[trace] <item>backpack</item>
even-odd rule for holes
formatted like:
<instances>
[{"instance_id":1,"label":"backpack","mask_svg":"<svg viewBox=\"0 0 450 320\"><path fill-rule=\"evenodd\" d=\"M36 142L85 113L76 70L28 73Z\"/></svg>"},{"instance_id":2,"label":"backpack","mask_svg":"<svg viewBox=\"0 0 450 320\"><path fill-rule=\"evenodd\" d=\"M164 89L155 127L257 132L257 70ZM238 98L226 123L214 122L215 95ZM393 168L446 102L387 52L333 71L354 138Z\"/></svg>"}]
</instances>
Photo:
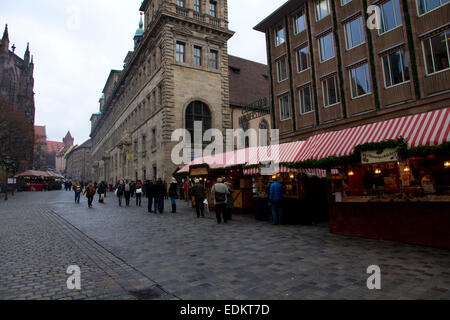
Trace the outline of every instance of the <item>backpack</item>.
<instances>
[{"instance_id":1,"label":"backpack","mask_svg":"<svg viewBox=\"0 0 450 320\"><path fill-rule=\"evenodd\" d=\"M216 191L215 194L215 201L218 202L225 202L226 200L226 195L225 193L221 193Z\"/></svg>"}]
</instances>

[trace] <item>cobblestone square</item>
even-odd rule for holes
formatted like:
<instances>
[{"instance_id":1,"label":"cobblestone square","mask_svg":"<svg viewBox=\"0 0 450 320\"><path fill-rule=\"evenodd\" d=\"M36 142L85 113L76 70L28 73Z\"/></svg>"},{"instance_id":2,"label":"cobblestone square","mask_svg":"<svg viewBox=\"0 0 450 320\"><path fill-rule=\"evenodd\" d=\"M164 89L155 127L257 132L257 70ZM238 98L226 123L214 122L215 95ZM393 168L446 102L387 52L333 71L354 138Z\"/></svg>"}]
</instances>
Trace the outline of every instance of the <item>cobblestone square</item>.
<instances>
[{"instance_id":1,"label":"cobblestone square","mask_svg":"<svg viewBox=\"0 0 450 320\"><path fill-rule=\"evenodd\" d=\"M255 220L252 216L235 215L230 223L218 225L211 216L198 220L192 208L188 208L185 202L178 201L178 213L169 213L170 202L166 200L166 212L162 214L147 213L145 198L140 208L135 206L132 198L131 207L119 207L113 194L108 194L105 205L94 202L94 208L88 209L86 199L80 204L74 204L72 192L57 191L40 193L17 193L7 201L0 200L0 300L85 299L190 299L227 300L232 299L257 300L362 299L366 300L387 299L450 299L450 254L448 250L390 242L333 235L329 233L327 224L312 226L291 225L277 226ZM381 269L381 290L368 290L366 283L368 278L367 267L377 264ZM68 290L66 283L69 275L65 272L71 264L81 268L81 290Z\"/></svg>"}]
</instances>

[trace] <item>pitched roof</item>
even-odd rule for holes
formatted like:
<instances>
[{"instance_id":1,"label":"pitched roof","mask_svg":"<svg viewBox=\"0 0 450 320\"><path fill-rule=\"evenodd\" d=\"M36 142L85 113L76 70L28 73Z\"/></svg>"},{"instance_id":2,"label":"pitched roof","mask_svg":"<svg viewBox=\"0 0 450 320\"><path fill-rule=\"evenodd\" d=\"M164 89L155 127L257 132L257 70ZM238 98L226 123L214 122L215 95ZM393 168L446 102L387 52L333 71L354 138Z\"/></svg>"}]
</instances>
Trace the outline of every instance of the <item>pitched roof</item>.
<instances>
[{"instance_id":1,"label":"pitched roof","mask_svg":"<svg viewBox=\"0 0 450 320\"><path fill-rule=\"evenodd\" d=\"M245 106L262 98L268 98L270 94L269 87L269 82L267 65L255 62L241 58L229 55L229 77L230 99L230 106Z\"/></svg>"},{"instance_id":2,"label":"pitched roof","mask_svg":"<svg viewBox=\"0 0 450 320\"><path fill-rule=\"evenodd\" d=\"M62 142L51 141L47 141L47 153L57 153L62 150L65 146L66 145Z\"/></svg>"}]
</instances>

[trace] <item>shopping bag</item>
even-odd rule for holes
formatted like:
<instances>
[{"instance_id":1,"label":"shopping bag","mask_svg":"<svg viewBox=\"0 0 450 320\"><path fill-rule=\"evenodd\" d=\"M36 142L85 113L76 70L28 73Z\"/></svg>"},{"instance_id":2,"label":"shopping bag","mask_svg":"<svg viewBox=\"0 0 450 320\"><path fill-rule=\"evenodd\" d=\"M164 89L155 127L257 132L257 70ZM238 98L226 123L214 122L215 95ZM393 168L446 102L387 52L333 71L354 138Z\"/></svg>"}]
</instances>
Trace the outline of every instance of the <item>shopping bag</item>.
<instances>
[{"instance_id":1,"label":"shopping bag","mask_svg":"<svg viewBox=\"0 0 450 320\"><path fill-rule=\"evenodd\" d=\"M206 212L210 212L209 208L208 201L205 199L203 203L204 205L204 209Z\"/></svg>"}]
</instances>

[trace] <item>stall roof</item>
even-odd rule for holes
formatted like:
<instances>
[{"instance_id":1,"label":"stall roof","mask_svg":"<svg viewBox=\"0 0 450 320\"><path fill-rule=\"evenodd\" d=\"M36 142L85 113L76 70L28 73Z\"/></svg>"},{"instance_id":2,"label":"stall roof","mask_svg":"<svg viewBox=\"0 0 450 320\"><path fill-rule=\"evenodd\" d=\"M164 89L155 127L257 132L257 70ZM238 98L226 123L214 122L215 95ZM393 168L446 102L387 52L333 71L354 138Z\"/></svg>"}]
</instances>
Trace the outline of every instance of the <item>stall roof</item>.
<instances>
[{"instance_id":1,"label":"stall roof","mask_svg":"<svg viewBox=\"0 0 450 320\"><path fill-rule=\"evenodd\" d=\"M351 154L356 146L367 143L374 143L389 140L396 140L401 137L404 138L410 148L421 146L437 146L446 142L450 141L450 107L425 113L402 117L389 120L346 129L338 131L329 132L310 137L304 146L298 153L293 162L305 161L311 159L318 160L332 156L347 156Z\"/></svg>"},{"instance_id":2,"label":"stall roof","mask_svg":"<svg viewBox=\"0 0 450 320\"><path fill-rule=\"evenodd\" d=\"M43 171L29 170L22 173L15 175L15 178L22 177L49 177L62 178L62 176L53 172L47 171Z\"/></svg>"}]
</instances>

